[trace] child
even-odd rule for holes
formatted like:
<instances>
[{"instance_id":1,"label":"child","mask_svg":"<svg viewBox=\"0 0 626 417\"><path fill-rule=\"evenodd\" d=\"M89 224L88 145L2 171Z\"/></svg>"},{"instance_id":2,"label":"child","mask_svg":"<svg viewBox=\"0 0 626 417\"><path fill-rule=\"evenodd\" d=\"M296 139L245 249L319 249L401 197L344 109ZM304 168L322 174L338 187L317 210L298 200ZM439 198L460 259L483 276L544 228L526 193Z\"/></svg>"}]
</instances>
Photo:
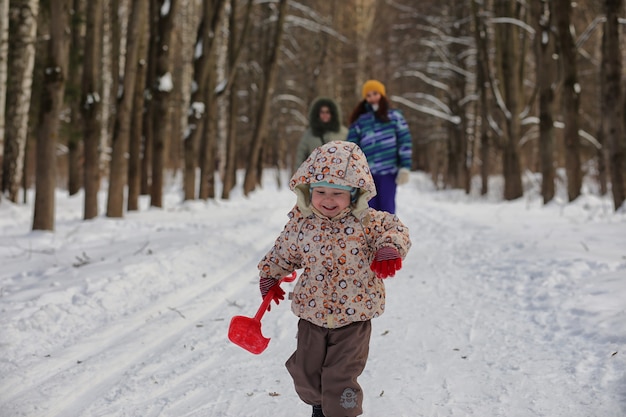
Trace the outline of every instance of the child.
<instances>
[{"instance_id":1,"label":"child","mask_svg":"<svg viewBox=\"0 0 626 417\"><path fill-rule=\"evenodd\" d=\"M261 295L265 296L272 289L276 303L284 298L284 291L274 287L279 279L297 269L304 269L295 285L292 301L292 310L299 318L297 348L285 365L293 379L296 391L303 401L313 406L313 417L341 417L362 415L363 394L357 379L365 367L368 355L371 330L370 320L383 314L385 306L385 291L383 279L394 276L411 246L408 230L395 215L369 208L368 201L376 192L365 155L355 143L332 141L318 148L303 162L290 181L290 187L297 196L297 203L288 215L289 220L272 248L259 263Z\"/></svg>"}]
</instances>

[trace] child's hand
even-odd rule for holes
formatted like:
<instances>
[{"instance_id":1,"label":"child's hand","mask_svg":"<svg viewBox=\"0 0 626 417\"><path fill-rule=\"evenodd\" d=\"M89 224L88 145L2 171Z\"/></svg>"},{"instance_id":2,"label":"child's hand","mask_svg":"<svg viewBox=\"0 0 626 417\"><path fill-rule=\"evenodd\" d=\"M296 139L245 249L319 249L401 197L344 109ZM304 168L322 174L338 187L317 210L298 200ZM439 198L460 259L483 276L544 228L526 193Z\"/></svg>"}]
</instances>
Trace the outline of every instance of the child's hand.
<instances>
[{"instance_id":1,"label":"child's hand","mask_svg":"<svg viewBox=\"0 0 626 417\"><path fill-rule=\"evenodd\" d=\"M402 268L402 260L398 251L392 247L383 247L377 251L375 258L369 268L375 273L377 277L382 279L395 276L395 272Z\"/></svg>"},{"instance_id":2,"label":"child's hand","mask_svg":"<svg viewBox=\"0 0 626 417\"><path fill-rule=\"evenodd\" d=\"M266 295L270 294L273 301L278 305L281 300L284 300L285 291L279 286L279 281L272 278L260 278L259 286L262 297L265 298ZM267 311L271 311L271 302L268 306Z\"/></svg>"}]
</instances>

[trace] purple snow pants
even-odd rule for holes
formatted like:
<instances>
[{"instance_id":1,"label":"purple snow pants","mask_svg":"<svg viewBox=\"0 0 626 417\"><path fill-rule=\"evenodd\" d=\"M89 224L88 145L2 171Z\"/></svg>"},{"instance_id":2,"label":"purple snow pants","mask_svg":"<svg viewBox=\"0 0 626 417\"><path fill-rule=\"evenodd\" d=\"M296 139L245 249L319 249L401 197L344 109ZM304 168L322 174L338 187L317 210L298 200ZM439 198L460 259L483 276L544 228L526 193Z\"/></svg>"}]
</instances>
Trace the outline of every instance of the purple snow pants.
<instances>
[{"instance_id":1,"label":"purple snow pants","mask_svg":"<svg viewBox=\"0 0 626 417\"><path fill-rule=\"evenodd\" d=\"M396 181L396 174L389 174L377 175L373 174L372 176L376 187L377 195L368 202L370 207L380 211L385 211L395 215Z\"/></svg>"}]
</instances>

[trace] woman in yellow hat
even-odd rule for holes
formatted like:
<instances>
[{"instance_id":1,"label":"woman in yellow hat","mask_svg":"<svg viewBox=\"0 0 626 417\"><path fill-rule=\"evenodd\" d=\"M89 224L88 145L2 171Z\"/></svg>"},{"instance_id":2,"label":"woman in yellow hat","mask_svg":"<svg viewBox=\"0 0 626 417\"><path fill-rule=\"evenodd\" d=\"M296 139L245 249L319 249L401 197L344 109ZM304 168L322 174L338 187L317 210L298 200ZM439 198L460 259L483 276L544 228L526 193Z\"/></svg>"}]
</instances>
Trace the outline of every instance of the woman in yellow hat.
<instances>
[{"instance_id":1,"label":"woman in yellow hat","mask_svg":"<svg viewBox=\"0 0 626 417\"><path fill-rule=\"evenodd\" d=\"M370 207L391 213L395 213L395 206L396 186L408 182L412 159L412 140L407 123L400 110L390 108L390 103L386 96L385 86L379 80L367 80L362 87L362 99L353 111L349 121L350 125L347 140L357 144L365 152L378 194L368 202Z\"/></svg>"}]
</instances>

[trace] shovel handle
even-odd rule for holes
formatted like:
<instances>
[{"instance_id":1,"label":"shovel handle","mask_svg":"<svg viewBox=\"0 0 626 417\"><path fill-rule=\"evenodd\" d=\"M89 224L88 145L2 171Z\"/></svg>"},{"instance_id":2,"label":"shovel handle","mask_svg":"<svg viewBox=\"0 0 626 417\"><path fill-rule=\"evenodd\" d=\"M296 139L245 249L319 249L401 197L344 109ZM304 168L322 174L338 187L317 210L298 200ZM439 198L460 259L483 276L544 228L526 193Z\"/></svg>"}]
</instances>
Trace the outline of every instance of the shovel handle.
<instances>
[{"instance_id":1,"label":"shovel handle","mask_svg":"<svg viewBox=\"0 0 626 417\"><path fill-rule=\"evenodd\" d=\"M267 309L273 298L273 292L271 288L264 298L254 318L256 321L260 321ZM291 274L280 279L276 285L280 285L283 282L290 282L294 281L297 275L296 271L293 271Z\"/></svg>"}]
</instances>

